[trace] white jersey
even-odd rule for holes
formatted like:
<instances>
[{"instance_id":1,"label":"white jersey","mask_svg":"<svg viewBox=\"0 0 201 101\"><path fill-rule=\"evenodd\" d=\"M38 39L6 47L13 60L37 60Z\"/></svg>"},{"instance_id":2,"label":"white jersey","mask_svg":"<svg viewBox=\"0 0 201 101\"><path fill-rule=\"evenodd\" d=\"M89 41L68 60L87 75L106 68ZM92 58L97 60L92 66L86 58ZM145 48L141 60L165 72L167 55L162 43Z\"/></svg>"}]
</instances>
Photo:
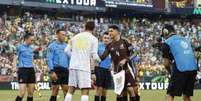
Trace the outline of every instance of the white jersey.
<instances>
[{"instance_id":1,"label":"white jersey","mask_svg":"<svg viewBox=\"0 0 201 101\"><path fill-rule=\"evenodd\" d=\"M83 32L81 33L80 33L75 36L71 39L71 54L70 65L69 69L75 69L89 72L91 71L90 66L90 60L91 58L96 59L98 60L99 58L97 52L98 54L98 39L90 33L88 32Z\"/></svg>"}]
</instances>

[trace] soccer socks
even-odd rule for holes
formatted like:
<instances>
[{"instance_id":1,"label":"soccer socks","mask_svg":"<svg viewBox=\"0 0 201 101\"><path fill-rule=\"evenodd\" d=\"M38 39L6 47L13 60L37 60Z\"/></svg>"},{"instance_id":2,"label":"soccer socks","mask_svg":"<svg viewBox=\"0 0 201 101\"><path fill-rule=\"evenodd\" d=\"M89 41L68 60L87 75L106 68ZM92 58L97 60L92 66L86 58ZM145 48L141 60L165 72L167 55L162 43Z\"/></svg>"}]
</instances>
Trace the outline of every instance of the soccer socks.
<instances>
[{"instance_id":1,"label":"soccer socks","mask_svg":"<svg viewBox=\"0 0 201 101\"><path fill-rule=\"evenodd\" d=\"M137 93L136 97L136 101L140 101L140 97Z\"/></svg>"},{"instance_id":2,"label":"soccer socks","mask_svg":"<svg viewBox=\"0 0 201 101\"><path fill-rule=\"evenodd\" d=\"M57 97L55 96L51 96L50 101L56 101L57 99Z\"/></svg>"},{"instance_id":3,"label":"soccer socks","mask_svg":"<svg viewBox=\"0 0 201 101\"><path fill-rule=\"evenodd\" d=\"M104 96L95 96L94 101L106 101L106 97Z\"/></svg>"},{"instance_id":4,"label":"soccer socks","mask_svg":"<svg viewBox=\"0 0 201 101\"><path fill-rule=\"evenodd\" d=\"M16 101L22 101L22 97L17 96L15 100Z\"/></svg>"},{"instance_id":5,"label":"soccer socks","mask_svg":"<svg viewBox=\"0 0 201 101\"><path fill-rule=\"evenodd\" d=\"M27 97L27 101L33 101L33 97Z\"/></svg>"},{"instance_id":6,"label":"soccer socks","mask_svg":"<svg viewBox=\"0 0 201 101\"><path fill-rule=\"evenodd\" d=\"M94 101L100 101L100 96L95 96L94 99Z\"/></svg>"},{"instance_id":7,"label":"soccer socks","mask_svg":"<svg viewBox=\"0 0 201 101\"><path fill-rule=\"evenodd\" d=\"M63 101L72 101L72 94L68 93L67 93L65 97L65 100Z\"/></svg>"},{"instance_id":8,"label":"soccer socks","mask_svg":"<svg viewBox=\"0 0 201 101\"><path fill-rule=\"evenodd\" d=\"M105 96L101 96L101 101L106 101L106 97Z\"/></svg>"},{"instance_id":9,"label":"soccer socks","mask_svg":"<svg viewBox=\"0 0 201 101\"><path fill-rule=\"evenodd\" d=\"M130 101L137 101L136 98L137 97L130 97Z\"/></svg>"},{"instance_id":10,"label":"soccer socks","mask_svg":"<svg viewBox=\"0 0 201 101\"><path fill-rule=\"evenodd\" d=\"M81 101L88 101L89 100L89 96L87 95L82 95L81 97Z\"/></svg>"},{"instance_id":11,"label":"soccer socks","mask_svg":"<svg viewBox=\"0 0 201 101\"><path fill-rule=\"evenodd\" d=\"M117 97L117 99L115 100L120 101L127 101L127 96L123 97ZM131 99L131 101L132 101L132 100Z\"/></svg>"}]
</instances>

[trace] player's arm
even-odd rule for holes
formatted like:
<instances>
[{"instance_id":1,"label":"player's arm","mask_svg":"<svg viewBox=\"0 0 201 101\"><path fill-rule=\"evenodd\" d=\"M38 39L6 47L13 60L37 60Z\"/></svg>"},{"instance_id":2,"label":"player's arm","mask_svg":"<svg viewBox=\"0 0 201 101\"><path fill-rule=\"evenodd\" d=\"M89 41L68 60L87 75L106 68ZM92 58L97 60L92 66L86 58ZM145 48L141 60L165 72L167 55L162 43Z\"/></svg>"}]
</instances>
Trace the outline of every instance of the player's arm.
<instances>
[{"instance_id":1,"label":"player's arm","mask_svg":"<svg viewBox=\"0 0 201 101\"><path fill-rule=\"evenodd\" d=\"M105 50L102 55L99 56L102 61L110 54L109 48L110 46L110 44L106 46Z\"/></svg>"},{"instance_id":2,"label":"player's arm","mask_svg":"<svg viewBox=\"0 0 201 101\"><path fill-rule=\"evenodd\" d=\"M137 53L133 51L134 49L133 45L129 43L127 43L129 42L125 40L124 43L125 41L124 45L125 44L128 50L128 52L129 56L124 59L120 61L119 65L122 66L126 64L124 63L126 63L133 59L136 55L135 53Z\"/></svg>"},{"instance_id":3,"label":"player's arm","mask_svg":"<svg viewBox=\"0 0 201 101\"><path fill-rule=\"evenodd\" d=\"M53 54L54 50L51 48L53 48L52 44L50 47L48 47L47 57L48 67L50 74L50 76L53 81L57 80L57 76L55 72L52 70L54 69L53 65L54 67L53 62Z\"/></svg>"},{"instance_id":4,"label":"player's arm","mask_svg":"<svg viewBox=\"0 0 201 101\"><path fill-rule=\"evenodd\" d=\"M53 50L51 46L51 44L48 48L47 55L47 60L49 72L53 71Z\"/></svg>"},{"instance_id":5,"label":"player's arm","mask_svg":"<svg viewBox=\"0 0 201 101\"><path fill-rule=\"evenodd\" d=\"M96 38L92 44L92 48L91 53L92 59L99 63L100 61L101 63L101 60L98 54L98 40Z\"/></svg>"},{"instance_id":6,"label":"player's arm","mask_svg":"<svg viewBox=\"0 0 201 101\"><path fill-rule=\"evenodd\" d=\"M71 56L72 48L72 44L71 40L70 40L67 46L64 51L68 56Z\"/></svg>"},{"instance_id":7,"label":"player's arm","mask_svg":"<svg viewBox=\"0 0 201 101\"><path fill-rule=\"evenodd\" d=\"M163 58L163 64L165 68L168 72L169 73L171 73L171 63L170 59L166 58Z\"/></svg>"},{"instance_id":8,"label":"player's arm","mask_svg":"<svg viewBox=\"0 0 201 101\"><path fill-rule=\"evenodd\" d=\"M20 54L19 45L16 50L16 54L15 52L13 59L13 63L14 71L17 71L18 58L18 57Z\"/></svg>"},{"instance_id":9,"label":"player's arm","mask_svg":"<svg viewBox=\"0 0 201 101\"><path fill-rule=\"evenodd\" d=\"M170 49L168 45L164 43L164 45L163 43L161 47L163 48L161 48L163 60L163 64L166 70L170 73L171 73L171 65L172 65L171 61L171 57L170 53L171 55Z\"/></svg>"}]
</instances>

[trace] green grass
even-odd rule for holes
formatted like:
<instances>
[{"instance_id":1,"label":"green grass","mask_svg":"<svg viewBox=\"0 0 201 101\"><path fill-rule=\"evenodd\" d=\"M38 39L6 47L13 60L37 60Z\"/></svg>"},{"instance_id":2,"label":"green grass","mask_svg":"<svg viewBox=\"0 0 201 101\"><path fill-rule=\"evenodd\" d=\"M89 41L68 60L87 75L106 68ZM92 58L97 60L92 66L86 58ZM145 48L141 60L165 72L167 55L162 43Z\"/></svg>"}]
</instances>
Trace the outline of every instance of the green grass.
<instances>
[{"instance_id":1,"label":"green grass","mask_svg":"<svg viewBox=\"0 0 201 101\"><path fill-rule=\"evenodd\" d=\"M144 90L142 91L141 92L141 101L165 101L165 95L166 91L164 90ZM17 96L18 91L17 93L17 91L9 90L0 90L0 101L14 101L16 96ZM41 91L41 92L43 96L42 97L38 97L35 93L34 97L34 101L49 101L49 99L51 92L48 90L45 90ZM201 101L200 98L201 100L201 90L195 90L194 94L194 98L193 96L192 101ZM115 101L116 96L115 95L111 89L108 93L108 97L107 101ZM78 89L73 97L73 101L80 101L80 92ZM61 91L60 90L59 96L57 101L63 101L63 96ZM90 91L90 101L93 101L94 91ZM175 101L182 101L182 100L181 96L180 98L176 97ZM23 101L26 101L25 97Z\"/></svg>"}]
</instances>

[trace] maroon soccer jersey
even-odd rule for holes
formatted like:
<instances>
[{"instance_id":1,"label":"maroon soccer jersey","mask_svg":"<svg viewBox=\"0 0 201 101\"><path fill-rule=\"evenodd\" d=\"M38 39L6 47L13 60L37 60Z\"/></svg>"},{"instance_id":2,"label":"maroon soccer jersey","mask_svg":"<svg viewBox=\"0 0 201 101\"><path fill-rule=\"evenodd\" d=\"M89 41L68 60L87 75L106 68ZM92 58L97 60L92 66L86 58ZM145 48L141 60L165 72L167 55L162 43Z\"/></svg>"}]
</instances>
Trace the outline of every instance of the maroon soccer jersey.
<instances>
[{"instance_id":1,"label":"maroon soccer jersey","mask_svg":"<svg viewBox=\"0 0 201 101\"><path fill-rule=\"evenodd\" d=\"M107 46L103 54L103 55L100 56L101 60L104 60L110 53L112 60L112 61L114 65L114 71L117 72L121 71L122 69L123 68L118 66L120 65L118 65L120 61L124 59L128 59L130 55L130 47L131 47L133 46L126 41L127 40L121 39L118 41L111 42L108 46L107 44ZM126 63L123 67L124 70L127 70L128 69Z\"/></svg>"}]
</instances>

